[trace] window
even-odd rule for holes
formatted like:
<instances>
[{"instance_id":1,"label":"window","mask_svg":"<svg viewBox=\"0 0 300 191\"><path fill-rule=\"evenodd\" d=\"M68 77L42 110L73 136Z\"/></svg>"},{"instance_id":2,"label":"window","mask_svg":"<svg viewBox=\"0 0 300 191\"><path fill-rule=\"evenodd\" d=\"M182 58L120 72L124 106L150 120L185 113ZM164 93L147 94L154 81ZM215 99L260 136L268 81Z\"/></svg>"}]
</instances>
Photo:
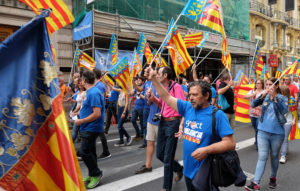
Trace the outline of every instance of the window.
<instances>
[{"instance_id":1,"label":"window","mask_svg":"<svg viewBox=\"0 0 300 191\"><path fill-rule=\"evenodd\" d=\"M294 10L295 6L293 5L295 5L294 0L286 0L286 11L289 11Z\"/></svg>"},{"instance_id":2,"label":"window","mask_svg":"<svg viewBox=\"0 0 300 191\"><path fill-rule=\"evenodd\" d=\"M259 40L263 40L263 30L262 26L258 25L257 25L255 29L255 39Z\"/></svg>"},{"instance_id":3,"label":"window","mask_svg":"<svg viewBox=\"0 0 300 191\"><path fill-rule=\"evenodd\" d=\"M274 4L278 3L277 2L277 0L268 0L269 5Z\"/></svg>"}]
</instances>

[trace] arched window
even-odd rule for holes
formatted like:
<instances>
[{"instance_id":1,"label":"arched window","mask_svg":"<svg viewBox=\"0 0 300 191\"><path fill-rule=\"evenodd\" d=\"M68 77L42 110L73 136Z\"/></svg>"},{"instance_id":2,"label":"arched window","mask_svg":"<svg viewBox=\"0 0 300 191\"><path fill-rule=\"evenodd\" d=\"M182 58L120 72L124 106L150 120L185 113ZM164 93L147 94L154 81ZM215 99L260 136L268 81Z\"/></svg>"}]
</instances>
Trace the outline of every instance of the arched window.
<instances>
[{"instance_id":1,"label":"arched window","mask_svg":"<svg viewBox=\"0 0 300 191\"><path fill-rule=\"evenodd\" d=\"M300 38L299 36L296 42L296 52L299 56L300 54Z\"/></svg>"},{"instance_id":2,"label":"arched window","mask_svg":"<svg viewBox=\"0 0 300 191\"><path fill-rule=\"evenodd\" d=\"M293 37L289 34L287 34L287 38L286 36L287 42L286 43L288 52L291 52L293 50L292 43L291 39L292 40L291 38Z\"/></svg>"},{"instance_id":3,"label":"arched window","mask_svg":"<svg viewBox=\"0 0 300 191\"><path fill-rule=\"evenodd\" d=\"M255 40L259 40L260 41L259 46L262 47L263 47L265 43L264 38L265 40L264 35L264 28L260 25L256 25L255 30Z\"/></svg>"}]
</instances>

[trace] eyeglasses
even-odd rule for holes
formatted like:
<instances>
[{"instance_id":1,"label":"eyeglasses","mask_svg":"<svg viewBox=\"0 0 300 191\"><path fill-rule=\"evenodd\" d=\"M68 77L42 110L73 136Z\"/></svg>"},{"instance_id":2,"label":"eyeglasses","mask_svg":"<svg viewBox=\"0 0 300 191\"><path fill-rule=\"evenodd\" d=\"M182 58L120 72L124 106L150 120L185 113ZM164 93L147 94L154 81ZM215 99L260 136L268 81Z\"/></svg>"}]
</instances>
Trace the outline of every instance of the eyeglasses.
<instances>
[{"instance_id":1,"label":"eyeglasses","mask_svg":"<svg viewBox=\"0 0 300 191\"><path fill-rule=\"evenodd\" d=\"M264 85L271 86L274 84L267 84L269 83L266 84Z\"/></svg>"},{"instance_id":2,"label":"eyeglasses","mask_svg":"<svg viewBox=\"0 0 300 191\"><path fill-rule=\"evenodd\" d=\"M255 83L258 84L263 84L261 83Z\"/></svg>"}]
</instances>

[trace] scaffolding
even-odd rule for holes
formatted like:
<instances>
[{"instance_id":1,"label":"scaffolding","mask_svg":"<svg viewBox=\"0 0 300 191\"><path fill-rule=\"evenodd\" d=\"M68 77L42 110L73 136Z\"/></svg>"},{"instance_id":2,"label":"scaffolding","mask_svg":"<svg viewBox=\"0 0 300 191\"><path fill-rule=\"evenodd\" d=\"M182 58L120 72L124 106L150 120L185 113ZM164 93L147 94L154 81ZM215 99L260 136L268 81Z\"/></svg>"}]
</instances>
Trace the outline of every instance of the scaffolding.
<instances>
[{"instance_id":1,"label":"scaffolding","mask_svg":"<svg viewBox=\"0 0 300 191\"><path fill-rule=\"evenodd\" d=\"M89 11L93 10L93 31L92 36L75 42L75 46L85 51L94 57L95 50L108 50L112 33L117 34L119 50L123 50L132 51L138 44L140 33L144 32L150 45L152 50L159 47L165 35L172 13L180 13L186 2L185 0L156 0L152 1L136 0L95 0L93 4L86 5L85 0L75 0L74 3L73 11L77 21ZM246 23L245 16L243 18L238 11L232 11L234 4L235 6L241 1L237 0L233 1L228 0L231 8L223 8L226 33L232 43L230 45L233 50L232 54L232 66L231 70L233 75L240 69L245 71L249 71L249 66L252 59L251 52L254 52L255 44L248 41L249 29L249 17ZM211 74L214 78L222 71L224 67L221 63L221 55L220 46L205 59L205 63L199 65L197 69L205 74ZM182 16L178 27L183 37L187 33L203 30L208 31ZM211 34L209 39L206 43L199 57L198 61L205 57L207 53L217 45L219 40L219 35ZM194 61L200 50L199 48L189 48L188 51ZM171 60L167 52L161 54L170 66ZM160 14L149 14L146 8L153 4L157 5L152 7L152 13L160 12ZM242 14L249 16L249 7L247 12ZM165 3L170 3L169 8ZM158 4L152 3L154 2L161 2ZM227 12L232 12L229 14L224 14ZM231 24L225 24L230 21ZM228 32L229 28L232 33ZM227 0L222 0L227 3ZM227 25L231 27L226 28ZM187 73L189 76L189 69ZM186 21L187 25L184 24ZM244 33L247 35L242 35Z\"/></svg>"}]
</instances>

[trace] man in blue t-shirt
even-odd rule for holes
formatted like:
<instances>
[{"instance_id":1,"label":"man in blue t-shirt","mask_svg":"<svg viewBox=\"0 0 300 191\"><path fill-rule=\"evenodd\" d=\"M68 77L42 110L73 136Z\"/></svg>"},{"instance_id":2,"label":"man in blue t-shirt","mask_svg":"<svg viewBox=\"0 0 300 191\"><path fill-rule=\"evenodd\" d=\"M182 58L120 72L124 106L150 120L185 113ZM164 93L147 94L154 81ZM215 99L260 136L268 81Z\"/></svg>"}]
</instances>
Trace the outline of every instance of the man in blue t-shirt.
<instances>
[{"instance_id":1,"label":"man in blue t-shirt","mask_svg":"<svg viewBox=\"0 0 300 191\"><path fill-rule=\"evenodd\" d=\"M204 158L211 154L226 152L235 148L235 141L233 137L233 133L226 115L221 111L216 111L216 127L217 143L211 144L212 128L212 114L214 107L210 105L211 93L210 85L206 82L202 81L198 81L192 82L189 86L189 91L190 101L183 101L174 97L169 94L157 79L156 76L157 72L148 67L145 71L145 76L152 81L153 85L161 99L168 105L184 117L184 129L180 129L178 135L184 137L183 146L183 157L184 169L183 173L186 180L186 185L188 190L195 190L192 184L192 180L202 163Z\"/></svg>"},{"instance_id":2,"label":"man in blue t-shirt","mask_svg":"<svg viewBox=\"0 0 300 191\"><path fill-rule=\"evenodd\" d=\"M131 121L134 127L136 132L136 136L135 138L136 140L140 140L143 139L144 130L143 121L143 111L145 103L145 92L143 91L138 91L138 89L135 89L133 94L134 94L136 98L134 107L132 111L132 116ZM143 87L144 81L144 80L141 76L137 76L134 82L132 83L135 83L134 86L141 87ZM139 117L140 123L140 129L138 126L137 121L137 117Z\"/></svg>"},{"instance_id":3,"label":"man in blue t-shirt","mask_svg":"<svg viewBox=\"0 0 300 191\"><path fill-rule=\"evenodd\" d=\"M95 68L93 71L93 74L94 72L96 78L95 83L95 87L99 89L103 96L103 97L105 101L106 89L105 84L100 81L102 74L100 70ZM101 159L103 159L111 157L108 146L106 137L103 131L99 136L100 137L103 149L103 151L99 157Z\"/></svg>"},{"instance_id":4,"label":"man in blue t-shirt","mask_svg":"<svg viewBox=\"0 0 300 191\"><path fill-rule=\"evenodd\" d=\"M110 128L112 115L113 115L116 122L116 124L118 124L117 119L117 104L118 98L120 93L116 91L112 90L111 91L108 95L108 100L107 111L106 120L106 124L104 132L106 134L108 134L109 128ZM118 88L120 88L116 85L113 87Z\"/></svg>"},{"instance_id":5,"label":"man in blue t-shirt","mask_svg":"<svg viewBox=\"0 0 300 191\"><path fill-rule=\"evenodd\" d=\"M216 103L217 93L215 89L211 84L212 83L212 79L209 75L205 75L203 79L205 81L209 84L211 85L211 89L212 93L210 104L214 106L216 106Z\"/></svg>"},{"instance_id":6,"label":"man in blue t-shirt","mask_svg":"<svg viewBox=\"0 0 300 191\"><path fill-rule=\"evenodd\" d=\"M85 71L83 74L83 83L86 89L86 95L81 107L80 114L80 119L75 120L75 124L80 126L80 134L82 139L82 143L80 149L80 154L85 164L88 168L89 172L88 176L84 178L85 183L87 184L87 188L90 189L94 188L99 185L99 183L103 175L102 171L98 168L96 150L96 140L99 134L103 132L104 120L105 106L103 97L100 91L95 87L94 88L95 77L94 73L90 71Z\"/></svg>"}]
</instances>

